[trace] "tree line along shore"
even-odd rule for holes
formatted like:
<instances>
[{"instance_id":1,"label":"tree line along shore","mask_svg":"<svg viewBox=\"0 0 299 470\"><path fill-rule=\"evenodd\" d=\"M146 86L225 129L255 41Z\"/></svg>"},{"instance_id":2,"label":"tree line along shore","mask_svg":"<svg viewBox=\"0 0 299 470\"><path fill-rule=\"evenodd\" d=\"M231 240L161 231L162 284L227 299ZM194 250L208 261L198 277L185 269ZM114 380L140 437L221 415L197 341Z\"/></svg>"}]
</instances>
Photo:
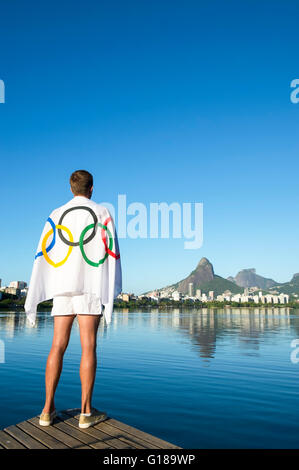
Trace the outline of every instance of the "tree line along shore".
<instances>
[{"instance_id":1,"label":"tree line along shore","mask_svg":"<svg viewBox=\"0 0 299 470\"><path fill-rule=\"evenodd\" d=\"M291 301L285 304L262 303L223 301L211 301L205 302L198 300L193 301L189 299L182 300L162 299L158 301L143 298L134 300L124 301L120 299L115 299L114 304L114 308L125 308L129 309L144 308L156 308L160 309L175 308L192 308L196 309L209 308L237 307L267 308L272 307L279 308L284 307L295 308L299 308L299 305L297 301ZM24 311L25 297L19 298L12 296L6 296L0 300L0 310L4 311L7 310L11 310ZM41 302L38 306L38 311L52 310L52 300Z\"/></svg>"}]
</instances>

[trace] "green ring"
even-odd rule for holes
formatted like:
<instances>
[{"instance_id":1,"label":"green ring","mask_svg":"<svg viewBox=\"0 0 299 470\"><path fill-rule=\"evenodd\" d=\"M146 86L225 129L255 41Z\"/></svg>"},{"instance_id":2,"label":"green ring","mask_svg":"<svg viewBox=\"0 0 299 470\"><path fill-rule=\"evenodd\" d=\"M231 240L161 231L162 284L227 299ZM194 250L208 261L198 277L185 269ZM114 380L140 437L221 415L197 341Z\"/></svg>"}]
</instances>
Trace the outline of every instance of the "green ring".
<instances>
[{"instance_id":1,"label":"green ring","mask_svg":"<svg viewBox=\"0 0 299 470\"><path fill-rule=\"evenodd\" d=\"M90 260L89 259L86 255L84 251L84 247L83 243L86 232L92 228L94 228L95 224L94 223L85 227L80 235L79 244L82 255L85 261L90 265L96 267L100 266L99 265L104 263L108 256L108 253L106 252L104 257L97 262L97 263ZM109 250L112 250L113 244L113 238L111 233L107 226L104 225L100 223L98 223L98 225L106 230L107 230L109 237Z\"/></svg>"}]
</instances>

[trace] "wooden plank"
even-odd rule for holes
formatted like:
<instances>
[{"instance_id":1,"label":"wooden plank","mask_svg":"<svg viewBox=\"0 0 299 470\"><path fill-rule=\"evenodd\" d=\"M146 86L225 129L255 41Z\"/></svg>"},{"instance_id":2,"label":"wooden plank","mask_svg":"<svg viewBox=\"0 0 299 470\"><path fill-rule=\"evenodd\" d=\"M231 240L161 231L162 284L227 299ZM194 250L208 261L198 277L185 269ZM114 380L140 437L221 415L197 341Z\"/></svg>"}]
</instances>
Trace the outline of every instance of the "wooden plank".
<instances>
[{"instance_id":1,"label":"wooden plank","mask_svg":"<svg viewBox=\"0 0 299 470\"><path fill-rule=\"evenodd\" d=\"M138 429L119 421L112 418L108 418L110 419L106 421L108 423L107 424L111 425L125 432L129 435L132 435L151 443L155 445L159 448L165 449L172 448L176 448L180 449L181 447L175 445Z\"/></svg>"},{"instance_id":2,"label":"wooden plank","mask_svg":"<svg viewBox=\"0 0 299 470\"><path fill-rule=\"evenodd\" d=\"M109 420L103 422L96 425L95 424L95 428L105 432L111 436L117 437L119 439L130 444L134 444L135 449L157 449L161 448L153 444L131 434L124 433L123 431L115 427L110 425Z\"/></svg>"},{"instance_id":3,"label":"wooden plank","mask_svg":"<svg viewBox=\"0 0 299 470\"><path fill-rule=\"evenodd\" d=\"M126 438L130 438L130 436L134 436L157 447L154 448L160 448L164 449L171 448L176 448L180 449L181 447L175 445L138 429L119 421L112 418L109 418L96 426L98 429L101 425L105 423L113 426L122 431L126 434ZM77 408L72 409L66 410L66 413L69 414L77 419L79 419L80 410Z\"/></svg>"},{"instance_id":4,"label":"wooden plank","mask_svg":"<svg viewBox=\"0 0 299 470\"><path fill-rule=\"evenodd\" d=\"M46 446L51 449L64 449L68 448L68 446L48 434L40 428L35 427L35 426L28 422L22 422L17 425L17 427L21 429L35 439L39 441L45 446Z\"/></svg>"},{"instance_id":5,"label":"wooden plank","mask_svg":"<svg viewBox=\"0 0 299 470\"><path fill-rule=\"evenodd\" d=\"M15 448L44 449L48 448L53 449L81 448L86 449L90 448L99 449L180 449L180 447L126 424L112 418L108 418L94 426L86 429L82 429L78 427L78 421L81 411L77 408L65 410L59 413L52 426L42 427L39 424L39 417L34 417L28 420L6 428L0 432L0 448Z\"/></svg>"},{"instance_id":6,"label":"wooden plank","mask_svg":"<svg viewBox=\"0 0 299 470\"><path fill-rule=\"evenodd\" d=\"M99 430L94 427L91 427L86 429L82 429L78 428L78 420L73 417L67 413L68 418L67 423L85 433L95 438L96 442L93 444L88 444L93 448L99 449L100 448L107 448L126 449L130 449L134 448L134 447L118 439L114 438L107 434Z\"/></svg>"},{"instance_id":7,"label":"wooden plank","mask_svg":"<svg viewBox=\"0 0 299 470\"><path fill-rule=\"evenodd\" d=\"M133 448L137 448L141 449L148 448L152 449L155 448L160 448L155 445L149 442L141 439L138 437L131 434L129 435L125 432L113 426L109 426L109 422L110 418L92 427L104 432L112 437L117 439L123 442L127 445L129 445ZM75 417L76 420L78 420L80 416L77 409L67 410L67 413Z\"/></svg>"},{"instance_id":8,"label":"wooden plank","mask_svg":"<svg viewBox=\"0 0 299 470\"><path fill-rule=\"evenodd\" d=\"M25 446L23 445L12 437L12 436L1 430L0 431L0 442L3 447L3 448L10 449L25 449Z\"/></svg>"},{"instance_id":9,"label":"wooden plank","mask_svg":"<svg viewBox=\"0 0 299 470\"><path fill-rule=\"evenodd\" d=\"M5 433L6 432L19 441L27 448L32 449L46 449L47 447L36 440L29 435L25 432L16 426L12 425L4 429Z\"/></svg>"},{"instance_id":10,"label":"wooden plank","mask_svg":"<svg viewBox=\"0 0 299 470\"><path fill-rule=\"evenodd\" d=\"M84 433L88 434L93 437L97 441L90 447L97 448L110 448L125 449L130 448L130 449L134 448L134 447L124 442L109 435L108 434L94 428L94 426L86 429L80 429L78 426L78 420L71 416L67 414L66 416L68 416L67 423Z\"/></svg>"},{"instance_id":11,"label":"wooden plank","mask_svg":"<svg viewBox=\"0 0 299 470\"><path fill-rule=\"evenodd\" d=\"M138 449L156 449L157 447L143 440L142 440L135 436L127 434L115 427L110 425L106 421L98 424L94 426L95 428L105 432L110 435L116 438L121 440L126 443L133 446Z\"/></svg>"},{"instance_id":12,"label":"wooden plank","mask_svg":"<svg viewBox=\"0 0 299 470\"><path fill-rule=\"evenodd\" d=\"M85 444L91 447L98 442L98 438L86 433L84 429L79 429L78 424L75 420L68 415L63 413L64 412L59 412L58 419L62 420L59 422L55 422L54 426L62 429L66 432L80 440ZM112 449L113 447L103 442L96 448L108 449ZM73 423L71 422L73 419Z\"/></svg>"},{"instance_id":13,"label":"wooden plank","mask_svg":"<svg viewBox=\"0 0 299 470\"><path fill-rule=\"evenodd\" d=\"M124 435L122 432L112 427L107 427L105 426L106 420L93 426L93 429L97 429L102 432L103 432L107 435L111 436L111 438L116 439L123 442L125 446L130 446L130 448L145 448L145 446L144 445L137 442L133 439L133 440ZM80 415L76 412L79 410L74 409L76 410L70 410L69 413L74 416L76 420L77 426ZM119 441L118 443L118 447L120 445Z\"/></svg>"},{"instance_id":14,"label":"wooden plank","mask_svg":"<svg viewBox=\"0 0 299 470\"><path fill-rule=\"evenodd\" d=\"M86 449L91 448L87 445L86 445L72 435L65 432L66 429L62 427L62 430L60 424L64 425L62 423L58 422L50 426L46 426L42 428L43 431L53 437L57 440L63 443L70 448L80 448ZM41 430L39 423L39 417L35 417L28 420L27 421ZM72 430L72 428L69 429Z\"/></svg>"}]
</instances>

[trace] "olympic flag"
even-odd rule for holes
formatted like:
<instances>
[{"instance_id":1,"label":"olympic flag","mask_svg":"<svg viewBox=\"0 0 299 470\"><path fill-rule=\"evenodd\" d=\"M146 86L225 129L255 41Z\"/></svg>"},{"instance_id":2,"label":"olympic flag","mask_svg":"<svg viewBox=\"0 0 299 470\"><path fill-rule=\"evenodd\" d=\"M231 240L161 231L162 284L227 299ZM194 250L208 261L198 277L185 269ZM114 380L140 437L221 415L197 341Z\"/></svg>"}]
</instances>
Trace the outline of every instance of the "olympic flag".
<instances>
[{"instance_id":1,"label":"olympic flag","mask_svg":"<svg viewBox=\"0 0 299 470\"><path fill-rule=\"evenodd\" d=\"M27 317L31 324L35 324L37 304L58 295L86 293L95 295L105 307L104 314L107 325L111 320L114 298L121 292L122 282L121 265L118 241L113 219L107 208L82 196L76 196L66 204L53 211L47 219L35 254L33 268L25 306Z\"/></svg>"}]
</instances>

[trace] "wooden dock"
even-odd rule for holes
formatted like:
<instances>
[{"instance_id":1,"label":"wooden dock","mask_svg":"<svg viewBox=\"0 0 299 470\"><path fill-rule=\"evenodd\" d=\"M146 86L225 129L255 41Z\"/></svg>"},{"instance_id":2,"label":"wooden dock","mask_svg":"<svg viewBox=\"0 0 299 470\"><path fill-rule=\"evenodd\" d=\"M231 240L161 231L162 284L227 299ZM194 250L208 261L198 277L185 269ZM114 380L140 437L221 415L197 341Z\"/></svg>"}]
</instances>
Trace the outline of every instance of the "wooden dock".
<instances>
[{"instance_id":1,"label":"wooden dock","mask_svg":"<svg viewBox=\"0 0 299 470\"><path fill-rule=\"evenodd\" d=\"M0 430L0 449L90 449L180 449L180 447L163 440L124 423L109 417L104 421L92 427L85 429L79 429L78 424L80 409L70 409L59 412L52 425L47 427L40 426L38 416L32 418L15 425L9 426L3 430Z\"/></svg>"}]
</instances>

